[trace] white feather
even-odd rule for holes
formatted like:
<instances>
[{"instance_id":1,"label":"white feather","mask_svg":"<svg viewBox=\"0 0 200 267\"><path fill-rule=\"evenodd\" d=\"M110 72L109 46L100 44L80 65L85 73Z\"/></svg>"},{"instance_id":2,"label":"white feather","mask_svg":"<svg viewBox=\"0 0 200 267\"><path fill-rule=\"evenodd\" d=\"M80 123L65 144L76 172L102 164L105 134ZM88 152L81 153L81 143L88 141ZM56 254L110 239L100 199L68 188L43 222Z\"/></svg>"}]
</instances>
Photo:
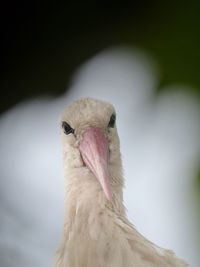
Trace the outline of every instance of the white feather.
<instances>
[{"instance_id":1,"label":"white feather","mask_svg":"<svg viewBox=\"0 0 200 267\"><path fill-rule=\"evenodd\" d=\"M106 129L110 116L114 110L113 106L107 103L87 98L75 102L65 111L61 118L61 121L67 121L75 130L75 134L66 135L61 131L63 147L65 178L66 197L65 206L66 210L63 235L62 241L56 257L56 267L183 267L188 266L185 262L177 258L172 251L167 250L160 248L149 241L139 233L128 220L125 213L122 190L123 184L123 179L119 141L116 127L108 131ZM113 195L112 203L107 201L100 185L98 181L83 163L78 146L83 129L88 126L99 126L105 133L109 141L110 158L109 163L110 179Z\"/></svg>"}]
</instances>

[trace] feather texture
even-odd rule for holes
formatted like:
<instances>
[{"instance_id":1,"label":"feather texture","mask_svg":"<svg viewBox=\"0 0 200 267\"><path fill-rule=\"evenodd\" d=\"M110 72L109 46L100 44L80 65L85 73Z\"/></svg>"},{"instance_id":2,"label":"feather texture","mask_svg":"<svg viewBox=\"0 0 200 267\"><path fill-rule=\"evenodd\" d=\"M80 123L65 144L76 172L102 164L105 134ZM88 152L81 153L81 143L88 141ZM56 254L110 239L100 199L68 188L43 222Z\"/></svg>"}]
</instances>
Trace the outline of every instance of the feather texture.
<instances>
[{"instance_id":1,"label":"feather texture","mask_svg":"<svg viewBox=\"0 0 200 267\"><path fill-rule=\"evenodd\" d=\"M62 132L63 154L64 158L65 184L66 193L65 206L66 210L63 234L61 244L56 256L56 267L184 267L188 266L185 262L177 258L172 251L163 249L155 245L142 236L127 219L123 202L123 196L122 192L123 182L123 177L119 141L116 128L106 130L107 124L114 109L110 104L91 99L81 99L66 110L61 118L61 122L66 121L75 129L75 133L68 136ZM100 184L94 175L84 164L79 149L79 143L81 139L81 134L85 125L101 127L109 141L109 162L110 182L113 194L112 201L108 201L105 196Z\"/></svg>"}]
</instances>

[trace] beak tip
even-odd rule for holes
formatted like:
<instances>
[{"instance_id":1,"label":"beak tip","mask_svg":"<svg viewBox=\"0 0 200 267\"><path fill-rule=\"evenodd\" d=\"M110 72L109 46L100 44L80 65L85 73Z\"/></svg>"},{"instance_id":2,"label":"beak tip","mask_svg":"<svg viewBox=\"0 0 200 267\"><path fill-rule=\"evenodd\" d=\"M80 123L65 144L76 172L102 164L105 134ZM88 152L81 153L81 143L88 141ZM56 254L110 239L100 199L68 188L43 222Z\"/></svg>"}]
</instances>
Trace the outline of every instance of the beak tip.
<instances>
[{"instance_id":1,"label":"beak tip","mask_svg":"<svg viewBox=\"0 0 200 267\"><path fill-rule=\"evenodd\" d=\"M108 201L111 202L112 200L112 195L108 196L107 197Z\"/></svg>"},{"instance_id":2,"label":"beak tip","mask_svg":"<svg viewBox=\"0 0 200 267\"><path fill-rule=\"evenodd\" d=\"M102 191L104 191L104 195L105 195L107 200L110 202L112 201L113 196L110 190L109 191L105 190ZM107 192L106 193L106 191L107 191Z\"/></svg>"}]
</instances>

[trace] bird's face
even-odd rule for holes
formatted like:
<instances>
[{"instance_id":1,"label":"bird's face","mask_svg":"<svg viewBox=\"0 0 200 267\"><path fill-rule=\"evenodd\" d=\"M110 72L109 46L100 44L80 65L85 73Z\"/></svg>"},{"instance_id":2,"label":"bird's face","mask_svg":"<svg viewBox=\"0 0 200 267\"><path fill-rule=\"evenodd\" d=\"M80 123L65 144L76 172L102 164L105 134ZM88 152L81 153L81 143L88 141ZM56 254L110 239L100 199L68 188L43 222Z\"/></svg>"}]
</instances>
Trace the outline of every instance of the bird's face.
<instances>
[{"instance_id":1,"label":"bird's face","mask_svg":"<svg viewBox=\"0 0 200 267\"><path fill-rule=\"evenodd\" d=\"M112 189L111 185L113 181L110 172L111 168L117 164L117 159L120 158L119 145L119 141L116 128L116 114L113 106L107 103L89 98L85 98L77 101L67 108L61 117L61 128L64 153L64 159L67 160L66 164L70 165L70 168L86 168L90 170L98 180L107 199L111 202L112 196Z\"/></svg>"}]
</instances>

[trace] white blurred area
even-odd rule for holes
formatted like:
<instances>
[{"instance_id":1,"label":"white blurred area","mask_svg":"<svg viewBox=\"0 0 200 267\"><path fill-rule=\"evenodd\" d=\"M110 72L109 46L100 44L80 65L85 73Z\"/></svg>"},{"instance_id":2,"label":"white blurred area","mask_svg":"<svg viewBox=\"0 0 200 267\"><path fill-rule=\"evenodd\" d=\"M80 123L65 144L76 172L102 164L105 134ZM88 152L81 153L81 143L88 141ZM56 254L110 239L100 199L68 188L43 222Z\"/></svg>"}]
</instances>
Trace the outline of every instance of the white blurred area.
<instances>
[{"instance_id":1,"label":"white blurred area","mask_svg":"<svg viewBox=\"0 0 200 267\"><path fill-rule=\"evenodd\" d=\"M157 69L152 59L140 51L121 47L106 50L89 60L77 70L72 82L70 92L58 99L42 98L22 103L12 108L0 118L0 151L1 155L0 168L1 172L0 181L0 267L44 267L53 266L54 255L60 240L63 222L64 205L63 168L62 164L58 117L66 105L81 97L92 97L109 101L115 105L117 112L117 124L120 137L126 183L124 194L125 203L128 210L128 216L139 231L157 245L174 250L178 256L184 258L194 267L199 267L200 263L197 216L197 204L194 180L198 169L200 146L200 110L195 96L186 94L177 86L157 96L154 90L159 79Z\"/></svg>"}]
</instances>

